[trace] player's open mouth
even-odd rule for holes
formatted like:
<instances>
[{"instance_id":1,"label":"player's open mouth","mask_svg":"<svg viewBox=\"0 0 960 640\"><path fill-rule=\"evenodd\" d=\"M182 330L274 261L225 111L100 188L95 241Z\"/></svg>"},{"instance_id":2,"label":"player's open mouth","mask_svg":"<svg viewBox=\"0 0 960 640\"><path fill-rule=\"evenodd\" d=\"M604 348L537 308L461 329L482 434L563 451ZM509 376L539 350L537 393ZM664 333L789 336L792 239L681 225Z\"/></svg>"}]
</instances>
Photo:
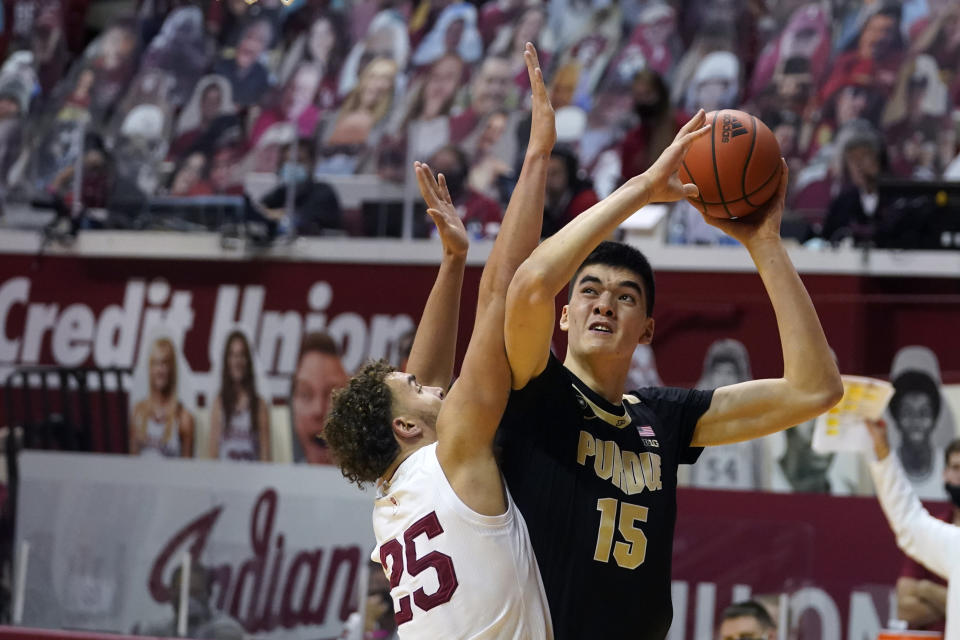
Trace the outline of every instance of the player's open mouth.
<instances>
[{"instance_id":1,"label":"player's open mouth","mask_svg":"<svg viewBox=\"0 0 960 640\"><path fill-rule=\"evenodd\" d=\"M590 331L611 334L613 333L613 329L609 325L605 323L595 322L588 326Z\"/></svg>"},{"instance_id":2,"label":"player's open mouth","mask_svg":"<svg viewBox=\"0 0 960 640\"><path fill-rule=\"evenodd\" d=\"M312 439L314 444L322 448L327 448L328 446L327 442L322 436L321 432L313 433Z\"/></svg>"}]
</instances>

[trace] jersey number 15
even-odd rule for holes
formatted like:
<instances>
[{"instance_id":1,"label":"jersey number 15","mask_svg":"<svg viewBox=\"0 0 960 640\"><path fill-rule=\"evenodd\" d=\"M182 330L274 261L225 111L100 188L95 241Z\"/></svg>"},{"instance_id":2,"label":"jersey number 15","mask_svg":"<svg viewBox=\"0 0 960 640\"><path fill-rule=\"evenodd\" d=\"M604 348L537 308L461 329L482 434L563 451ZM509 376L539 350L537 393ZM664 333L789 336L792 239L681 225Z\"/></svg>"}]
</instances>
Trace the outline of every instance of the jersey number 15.
<instances>
[{"instance_id":1,"label":"jersey number 15","mask_svg":"<svg viewBox=\"0 0 960 640\"><path fill-rule=\"evenodd\" d=\"M405 564L408 575L412 577L432 568L436 571L439 585L437 591L428 595L421 586L412 593L413 602L420 610L427 611L449 601L458 587L458 582L451 557L438 551L431 551L418 559L414 539L424 533L429 540L444 532L435 512L432 512L411 525L403 534L403 544L396 537L380 546L380 557L382 566L387 568L387 558L392 559L390 578L391 589L397 587L402 579ZM397 626L409 621L414 617L411 605L411 596L407 595L400 598L395 616Z\"/></svg>"},{"instance_id":2,"label":"jersey number 15","mask_svg":"<svg viewBox=\"0 0 960 640\"><path fill-rule=\"evenodd\" d=\"M616 498L598 498L597 508L601 515L594 560L605 563L609 563L611 552L618 566L628 569L636 569L644 562L647 544L647 539L642 530L635 526L637 522L646 522L649 508L624 502L620 503ZM618 530L626 542L614 541L615 523ZM619 522L616 521L619 506Z\"/></svg>"}]
</instances>

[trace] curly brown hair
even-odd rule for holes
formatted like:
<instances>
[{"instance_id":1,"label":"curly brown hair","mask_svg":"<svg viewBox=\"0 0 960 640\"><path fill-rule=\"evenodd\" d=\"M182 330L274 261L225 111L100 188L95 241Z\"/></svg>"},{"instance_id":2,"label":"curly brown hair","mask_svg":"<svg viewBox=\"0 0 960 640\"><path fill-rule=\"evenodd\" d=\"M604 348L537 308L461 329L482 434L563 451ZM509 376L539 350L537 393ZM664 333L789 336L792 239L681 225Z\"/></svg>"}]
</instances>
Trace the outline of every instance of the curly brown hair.
<instances>
[{"instance_id":1,"label":"curly brown hair","mask_svg":"<svg viewBox=\"0 0 960 640\"><path fill-rule=\"evenodd\" d=\"M352 377L345 388L335 391L332 397L332 409L325 425L324 436L344 477L362 488L366 482L374 482L381 476L400 451L391 426L393 417L392 406L392 393L385 380L387 375L397 370L384 360L370 362Z\"/></svg>"}]
</instances>

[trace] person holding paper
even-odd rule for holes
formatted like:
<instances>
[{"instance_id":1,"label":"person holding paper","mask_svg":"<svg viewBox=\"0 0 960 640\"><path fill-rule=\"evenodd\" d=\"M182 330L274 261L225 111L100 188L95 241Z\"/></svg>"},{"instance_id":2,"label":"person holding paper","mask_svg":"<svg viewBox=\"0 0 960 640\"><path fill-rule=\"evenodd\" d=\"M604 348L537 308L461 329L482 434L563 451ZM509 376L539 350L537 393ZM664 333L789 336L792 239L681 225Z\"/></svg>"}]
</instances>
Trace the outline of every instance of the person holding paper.
<instances>
[{"instance_id":1,"label":"person holding paper","mask_svg":"<svg viewBox=\"0 0 960 640\"><path fill-rule=\"evenodd\" d=\"M886 424L883 420L867 421L877 460L871 463L870 467L881 506L896 537L898 546L909 556L921 563L948 583L943 610L946 618L944 640L960 640L960 525L956 516L953 523L944 522L930 515L924 508L910 484L898 458L891 454ZM955 441L948 449L944 482L954 506L960 506L960 445Z\"/></svg>"}]
</instances>

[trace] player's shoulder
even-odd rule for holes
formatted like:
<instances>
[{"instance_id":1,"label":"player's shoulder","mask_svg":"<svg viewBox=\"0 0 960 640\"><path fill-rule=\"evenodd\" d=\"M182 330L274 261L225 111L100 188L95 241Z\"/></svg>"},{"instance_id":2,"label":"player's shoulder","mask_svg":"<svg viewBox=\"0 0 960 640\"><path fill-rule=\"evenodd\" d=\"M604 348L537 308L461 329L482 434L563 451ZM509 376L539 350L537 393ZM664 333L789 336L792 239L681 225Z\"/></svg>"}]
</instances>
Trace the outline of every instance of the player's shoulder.
<instances>
[{"instance_id":1,"label":"player's shoulder","mask_svg":"<svg viewBox=\"0 0 960 640\"><path fill-rule=\"evenodd\" d=\"M624 401L629 405L645 405L657 412L665 410L678 410L684 407L691 407L698 408L708 407L712 398L713 390L702 390L679 387L645 387L631 391L624 395Z\"/></svg>"}]
</instances>

